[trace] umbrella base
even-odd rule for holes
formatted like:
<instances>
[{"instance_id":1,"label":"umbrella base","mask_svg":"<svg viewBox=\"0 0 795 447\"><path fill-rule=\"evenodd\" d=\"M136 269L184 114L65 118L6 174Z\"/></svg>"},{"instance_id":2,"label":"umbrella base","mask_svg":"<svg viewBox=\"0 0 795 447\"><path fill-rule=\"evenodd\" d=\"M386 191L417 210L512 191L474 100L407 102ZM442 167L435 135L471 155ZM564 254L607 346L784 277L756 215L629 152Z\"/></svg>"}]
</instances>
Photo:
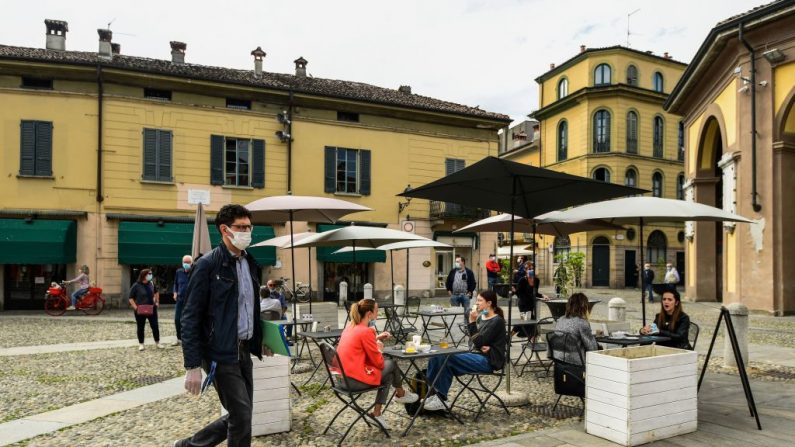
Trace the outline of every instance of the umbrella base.
<instances>
[{"instance_id":1,"label":"umbrella base","mask_svg":"<svg viewBox=\"0 0 795 447\"><path fill-rule=\"evenodd\" d=\"M504 403L506 406L511 407L527 405L529 401L527 392L519 392L515 391L509 392L502 390L495 393Z\"/></svg>"}]
</instances>

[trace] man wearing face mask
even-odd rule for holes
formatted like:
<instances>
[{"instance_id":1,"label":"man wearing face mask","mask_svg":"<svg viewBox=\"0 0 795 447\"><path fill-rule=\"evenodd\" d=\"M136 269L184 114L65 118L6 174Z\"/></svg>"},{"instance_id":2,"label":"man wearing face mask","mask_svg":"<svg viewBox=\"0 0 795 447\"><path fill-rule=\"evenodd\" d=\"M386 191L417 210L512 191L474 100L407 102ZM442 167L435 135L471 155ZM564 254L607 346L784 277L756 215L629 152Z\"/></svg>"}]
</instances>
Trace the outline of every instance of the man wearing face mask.
<instances>
[{"instance_id":1,"label":"man wearing face mask","mask_svg":"<svg viewBox=\"0 0 795 447\"><path fill-rule=\"evenodd\" d=\"M476 286L475 278L473 273L470 269L466 268L466 261L464 257L456 257L455 266L449 273L446 282L446 288L451 297L450 300L451 306L461 306L465 309L468 309L470 305L470 299Z\"/></svg>"},{"instance_id":2,"label":"man wearing face mask","mask_svg":"<svg viewBox=\"0 0 795 447\"><path fill-rule=\"evenodd\" d=\"M260 315L259 283L256 277L258 266L255 261L245 250L250 245L252 232L251 213L243 206L230 204L221 208L216 217L215 225L222 237L222 244L196 261L189 279L187 297L181 321L184 364L186 369L185 388L190 394L199 395L202 383L201 367L208 371L212 362L216 364L213 384L221 402L228 414L215 420L189 438L176 441L174 446L214 446L226 440L229 447L250 446L251 440L253 385L251 353L262 359Z\"/></svg>"},{"instance_id":3,"label":"man wearing face mask","mask_svg":"<svg viewBox=\"0 0 795 447\"><path fill-rule=\"evenodd\" d=\"M489 259L486 263L487 275L488 286L490 290L494 290L494 285L500 281L500 276L499 274L501 270L499 263L496 260L496 256L493 254L489 254Z\"/></svg>"},{"instance_id":4,"label":"man wearing face mask","mask_svg":"<svg viewBox=\"0 0 795 447\"><path fill-rule=\"evenodd\" d=\"M175 325L177 340L174 344L176 346L181 344L181 317L186 297L182 296L187 287L189 277L189 273L192 267L193 261L192 256L186 254L182 259L182 267L176 270L173 294L176 305L175 308Z\"/></svg>"}]
</instances>

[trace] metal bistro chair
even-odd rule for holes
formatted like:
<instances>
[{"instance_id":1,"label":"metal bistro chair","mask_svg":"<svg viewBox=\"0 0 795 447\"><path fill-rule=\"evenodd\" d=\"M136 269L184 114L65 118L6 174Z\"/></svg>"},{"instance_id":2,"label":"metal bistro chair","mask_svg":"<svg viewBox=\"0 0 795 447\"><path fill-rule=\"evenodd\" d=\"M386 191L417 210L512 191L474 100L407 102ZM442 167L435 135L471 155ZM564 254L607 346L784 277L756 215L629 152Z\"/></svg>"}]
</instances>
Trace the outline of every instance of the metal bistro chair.
<instances>
[{"instance_id":1,"label":"metal bistro chair","mask_svg":"<svg viewBox=\"0 0 795 447\"><path fill-rule=\"evenodd\" d=\"M331 388L335 395L344 405L333 417L328 424L322 434L327 433L339 415L347 409L353 409L359 416L351 422L337 445L341 446L343 442L355 424L361 419L369 426L375 425L389 438L390 436L386 428L377 422L374 423L368 420L368 414L375 405L375 400L366 408L360 405L357 401L365 394L378 391L390 385L373 386L364 390L358 391L351 391L350 380L345 373L344 368L336 349L326 342L321 342L319 345L323 357L323 361L331 384Z\"/></svg>"},{"instance_id":2,"label":"metal bistro chair","mask_svg":"<svg viewBox=\"0 0 795 447\"><path fill-rule=\"evenodd\" d=\"M690 350L695 350L700 330L699 326L696 323L690 322L690 325L688 333L688 342L690 346Z\"/></svg>"},{"instance_id":3,"label":"metal bistro chair","mask_svg":"<svg viewBox=\"0 0 795 447\"><path fill-rule=\"evenodd\" d=\"M449 407L454 408L459 398L465 391L469 391L475 398L478 402L478 407L473 421L477 421L484 410L489 400L494 397L498 402L498 405L504 410L507 416L510 416L509 410L503 400L496 394L505 376L504 370L500 370L487 373L471 373L464 375L465 380L458 376L454 376L456 380L462 387L456 395ZM489 377L493 377L497 378L496 383L488 384L482 380ZM476 380L478 385L471 383ZM481 398L481 394L485 394L485 397Z\"/></svg>"},{"instance_id":4,"label":"metal bistro chair","mask_svg":"<svg viewBox=\"0 0 795 447\"><path fill-rule=\"evenodd\" d=\"M519 378L523 375L527 367L543 369L547 375L553 362L549 360L542 360L539 353L548 351L547 343L543 341L544 334L549 333L549 328L545 326L551 326L555 320L551 317L540 319L535 327L533 332L526 342L522 344L522 349L514 364L515 368L523 357L526 360L518 374ZM537 358L534 363L533 357Z\"/></svg>"},{"instance_id":5,"label":"metal bistro chair","mask_svg":"<svg viewBox=\"0 0 795 447\"><path fill-rule=\"evenodd\" d=\"M554 390L558 397L553 407L554 412L562 396L574 396L579 398L583 404L584 412L585 382L585 367L583 349L578 339L570 333L558 331L553 331L546 334L547 342L550 349L554 366ZM575 359L579 359L580 364L573 363Z\"/></svg>"}]
</instances>

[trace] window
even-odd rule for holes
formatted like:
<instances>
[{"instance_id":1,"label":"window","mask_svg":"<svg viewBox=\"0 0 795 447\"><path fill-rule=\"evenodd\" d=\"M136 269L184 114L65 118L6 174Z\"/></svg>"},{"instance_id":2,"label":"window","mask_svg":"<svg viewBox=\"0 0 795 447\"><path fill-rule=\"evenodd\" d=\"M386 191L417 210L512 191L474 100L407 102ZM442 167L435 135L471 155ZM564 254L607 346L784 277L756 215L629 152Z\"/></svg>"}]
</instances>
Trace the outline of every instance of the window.
<instances>
[{"instance_id":1,"label":"window","mask_svg":"<svg viewBox=\"0 0 795 447\"><path fill-rule=\"evenodd\" d=\"M250 153L249 148L250 144L250 140L227 138L225 144L224 171L225 185L232 186L249 186L250 170Z\"/></svg>"},{"instance_id":2,"label":"window","mask_svg":"<svg viewBox=\"0 0 795 447\"><path fill-rule=\"evenodd\" d=\"M359 113L337 111L337 120L339 121L350 122L359 122Z\"/></svg>"},{"instance_id":3,"label":"window","mask_svg":"<svg viewBox=\"0 0 795 447\"><path fill-rule=\"evenodd\" d=\"M562 99L568 95L568 81L565 77L559 81L558 86L558 99Z\"/></svg>"},{"instance_id":4,"label":"window","mask_svg":"<svg viewBox=\"0 0 795 447\"><path fill-rule=\"evenodd\" d=\"M647 243L647 254L646 261L652 264L666 263L667 239L664 233L659 230L655 230L649 235Z\"/></svg>"},{"instance_id":5,"label":"window","mask_svg":"<svg viewBox=\"0 0 795 447\"><path fill-rule=\"evenodd\" d=\"M630 187L636 187L637 185L637 174L635 170L630 168L626 170L624 185Z\"/></svg>"},{"instance_id":6,"label":"window","mask_svg":"<svg viewBox=\"0 0 795 447\"><path fill-rule=\"evenodd\" d=\"M554 239L553 245L554 249L554 254L555 262L559 262L560 258L567 256L570 251L571 247L570 240L568 236L559 236Z\"/></svg>"},{"instance_id":7,"label":"window","mask_svg":"<svg viewBox=\"0 0 795 447\"><path fill-rule=\"evenodd\" d=\"M593 175L593 179L600 181L609 183L611 179L610 175L610 171L607 168L601 167L594 170Z\"/></svg>"},{"instance_id":8,"label":"window","mask_svg":"<svg viewBox=\"0 0 795 447\"><path fill-rule=\"evenodd\" d=\"M228 137L216 135L211 135L211 185L217 185L243 187L264 188L265 182L265 140Z\"/></svg>"},{"instance_id":9,"label":"window","mask_svg":"<svg viewBox=\"0 0 795 447\"><path fill-rule=\"evenodd\" d=\"M677 155L677 159L680 161L684 161L685 150L684 137L684 125L682 121L679 121L678 126L678 143L677 148L678 150Z\"/></svg>"},{"instance_id":10,"label":"window","mask_svg":"<svg viewBox=\"0 0 795 447\"><path fill-rule=\"evenodd\" d=\"M637 67L633 65L629 65L627 69L627 84L631 86L638 86L638 74Z\"/></svg>"},{"instance_id":11,"label":"window","mask_svg":"<svg viewBox=\"0 0 795 447\"><path fill-rule=\"evenodd\" d=\"M626 124L626 149L627 153L637 154L638 150L638 116L636 112L632 111L627 113Z\"/></svg>"},{"instance_id":12,"label":"window","mask_svg":"<svg viewBox=\"0 0 795 447\"><path fill-rule=\"evenodd\" d=\"M664 91L664 87L663 76L660 72L655 72L653 78L653 89L658 92L662 92Z\"/></svg>"},{"instance_id":13,"label":"window","mask_svg":"<svg viewBox=\"0 0 795 447\"><path fill-rule=\"evenodd\" d=\"M172 145L173 135L171 131L155 129L143 129L143 171L142 180L172 182L172 162L173 158Z\"/></svg>"},{"instance_id":14,"label":"window","mask_svg":"<svg viewBox=\"0 0 795 447\"><path fill-rule=\"evenodd\" d=\"M662 158L664 153L664 145L663 147L664 137L663 118L659 116L655 116L653 124L653 156L658 158Z\"/></svg>"},{"instance_id":15,"label":"window","mask_svg":"<svg viewBox=\"0 0 795 447\"><path fill-rule=\"evenodd\" d=\"M45 79L29 77L22 76L22 82L21 87L31 89L42 89L53 90L53 79Z\"/></svg>"},{"instance_id":16,"label":"window","mask_svg":"<svg viewBox=\"0 0 795 447\"><path fill-rule=\"evenodd\" d=\"M600 153L610 151L610 113L606 110L598 110L594 116L594 152Z\"/></svg>"},{"instance_id":17,"label":"window","mask_svg":"<svg viewBox=\"0 0 795 447\"><path fill-rule=\"evenodd\" d=\"M150 88L144 88L144 97L147 99L152 99L162 101L171 101L172 97L172 92L169 90L165 90Z\"/></svg>"},{"instance_id":18,"label":"window","mask_svg":"<svg viewBox=\"0 0 795 447\"><path fill-rule=\"evenodd\" d=\"M365 150L333 147L325 147L325 192L331 193L354 194L369 195L371 191L371 161L371 154L369 150Z\"/></svg>"},{"instance_id":19,"label":"window","mask_svg":"<svg viewBox=\"0 0 795 447\"><path fill-rule=\"evenodd\" d=\"M594 74L594 85L609 85L611 82L611 69L609 65L605 64L601 64L596 67Z\"/></svg>"},{"instance_id":20,"label":"window","mask_svg":"<svg viewBox=\"0 0 795 447\"><path fill-rule=\"evenodd\" d=\"M566 121L562 121L558 127L558 145L557 160L562 161L567 159L568 133L568 127Z\"/></svg>"},{"instance_id":21,"label":"window","mask_svg":"<svg viewBox=\"0 0 795 447\"><path fill-rule=\"evenodd\" d=\"M251 101L249 100L230 98L226 98L226 107L230 109L245 110L251 110Z\"/></svg>"},{"instance_id":22,"label":"window","mask_svg":"<svg viewBox=\"0 0 795 447\"><path fill-rule=\"evenodd\" d=\"M663 180L661 172L654 172L652 179L652 192L654 197L662 197L663 185Z\"/></svg>"},{"instance_id":23,"label":"window","mask_svg":"<svg viewBox=\"0 0 795 447\"><path fill-rule=\"evenodd\" d=\"M40 121L21 121L20 128L20 166L19 175L24 176L35 176L52 177L52 133L53 127L52 122Z\"/></svg>"},{"instance_id":24,"label":"window","mask_svg":"<svg viewBox=\"0 0 795 447\"><path fill-rule=\"evenodd\" d=\"M683 173L680 173L677 177L676 198L679 200L684 200L684 186L685 178Z\"/></svg>"}]
</instances>

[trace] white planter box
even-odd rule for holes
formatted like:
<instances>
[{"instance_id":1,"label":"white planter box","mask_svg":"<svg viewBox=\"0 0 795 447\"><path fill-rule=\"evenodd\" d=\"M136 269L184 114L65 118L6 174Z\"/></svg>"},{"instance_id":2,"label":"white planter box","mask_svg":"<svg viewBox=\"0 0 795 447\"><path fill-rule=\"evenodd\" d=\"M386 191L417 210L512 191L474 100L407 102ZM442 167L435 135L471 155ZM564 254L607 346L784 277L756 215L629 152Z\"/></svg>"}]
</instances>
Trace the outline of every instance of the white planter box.
<instances>
[{"instance_id":1,"label":"white planter box","mask_svg":"<svg viewBox=\"0 0 795 447\"><path fill-rule=\"evenodd\" d=\"M626 446L635 446L696 431L697 427L697 352L652 345L646 346L586 352L586 397L585 424L586 432Z\"/></svg>"},{"instance_id":2,"label":"white planter box","mask_svg":"<svg viewBox=\"0 0 795 447\"><path fill-rule=\"evenodd\" d=\"M259 436L290 431L291 427L290 375L289 357L278 355L270 357L264 356L262 361L252 355L253 369L253 403L252 426L252 436ZM222 406L221 415L226 414L226 410Z\"/></svg>"}]
</instances>

